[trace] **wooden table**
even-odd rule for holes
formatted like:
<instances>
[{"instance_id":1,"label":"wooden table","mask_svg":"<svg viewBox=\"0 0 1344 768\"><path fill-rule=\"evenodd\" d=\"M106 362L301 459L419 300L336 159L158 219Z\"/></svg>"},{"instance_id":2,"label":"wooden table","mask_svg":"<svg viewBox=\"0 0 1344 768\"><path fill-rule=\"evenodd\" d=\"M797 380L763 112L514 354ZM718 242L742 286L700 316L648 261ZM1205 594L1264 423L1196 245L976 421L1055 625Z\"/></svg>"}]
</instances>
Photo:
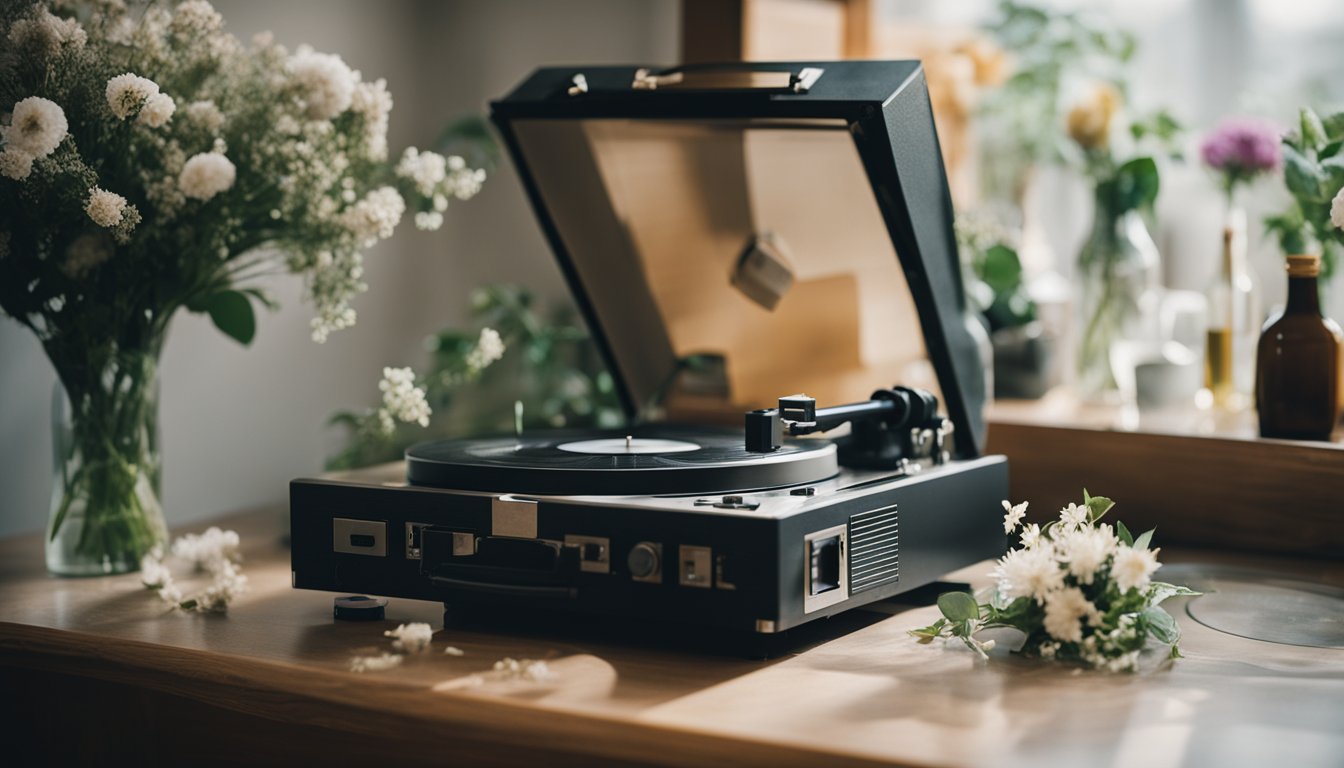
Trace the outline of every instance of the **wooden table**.
<instances>
[{"instance_id":1,"label":"wooden table","mask_svg":"<svg viewBox=\"0 0 1344 768\"><path fill-rule=\"evenodd\" d=\"M0 685L6 750L43 761L215 763L232 761L487 765L627 764L700 765L1139 765L1149 768L1172 765L1344 766L1344 650L1298 647L1243 639L1204 628L1177 607L1186 658L1165 669L1151 658L1138 675L1108 675L1019 659L1000 647L987 664L962 648L917 646L904 632L932 621L937 609L890 606L857 629L769 661L534 632L509 635L453 629L438 631L430 651L386 672L351 673L350 657L389 649L382 632L400 622L425 621L441 628L441 608L435 604L393 599L383 623L333 622L331 594L291 590L287 550L280 545L282 513L271 509L222 520L242 534L250 589L224 617L166 613L157 598L139 588L137 575L71 580L46 576L37 535L0 540ZM1344 586L1344 563L1164 551L1167 562L1231 562L1291 573L1314 582ZM555 677L544 684L496 679L489 672L501 657L546 659ZM983 584L987 563L957 574ZM460 657L442 653L449 643L466 652Z\"/></svg>"}]
</instances>

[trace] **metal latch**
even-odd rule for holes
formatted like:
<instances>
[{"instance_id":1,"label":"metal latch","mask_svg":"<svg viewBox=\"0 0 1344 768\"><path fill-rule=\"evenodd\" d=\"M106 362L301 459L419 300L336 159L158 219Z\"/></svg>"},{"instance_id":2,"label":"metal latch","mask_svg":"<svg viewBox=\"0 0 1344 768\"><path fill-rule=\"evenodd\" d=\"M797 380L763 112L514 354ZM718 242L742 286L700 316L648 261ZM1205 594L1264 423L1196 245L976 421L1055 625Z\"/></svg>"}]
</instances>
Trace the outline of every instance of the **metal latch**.
<instances>
[{"instance_id":1,"label":"metal latch","mask_svg":"<svg viewBox=\"0 0 1344 768\"><path fill-rule=\"evenodd\" d=\"M737 91L799 93L806 93L825 71L821 68L808 67L795 72L783 70L762 70L740 67L691 68L687 67L654 72L646 68L637 70L631 87L636 90L674 89L688 91Z\"/></svg>"}]
</instances>

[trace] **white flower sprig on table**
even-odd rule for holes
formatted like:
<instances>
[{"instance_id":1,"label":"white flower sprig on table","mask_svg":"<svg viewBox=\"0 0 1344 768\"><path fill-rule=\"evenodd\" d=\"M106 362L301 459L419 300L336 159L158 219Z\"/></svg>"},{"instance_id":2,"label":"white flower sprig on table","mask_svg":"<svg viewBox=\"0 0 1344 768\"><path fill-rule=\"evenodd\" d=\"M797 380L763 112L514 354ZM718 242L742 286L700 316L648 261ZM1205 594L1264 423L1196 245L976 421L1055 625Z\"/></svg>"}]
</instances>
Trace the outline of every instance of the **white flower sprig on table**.
<instances>
[{"instance_id":1,"label":"white flower sprig on table","mask_svg":"<svg viewBox=\"0 0 1344 768\"><path fill-rule=\"evenodd\" d=\"M1084 493L1083 505L1068 504L1057 519L1042 527L1034 523L1022 527L1020 548L1011 550L999 561L993 574L997 581L982 604L966 592L946 592L937 599L943 617L930 626L909 631L921 644L939 638L958 638L983 657L995 645L993 640L980 641L974 636L984 629L1013 628L1027 635L1020 652L1040 657L1074 661L1109 671L1136 671L1139 655L1150 638L1170 647L1169 658L1179 658L1179 629L1173 617L1159 605L1170 597L1200 594L1185 587L1150 580L1159 566L1156 549L1149 549L1153 530L1134 538L1122 522L1112 526L1098 521L1115 505L1110 499ZM1004 503L1006 532L1017 530L1028 505Z\"/></svg>"},{"instance_id":2,"label":"white flower sprig on table","mask_svg":"<svg viewBox=\"0 0 1344 768\"><path fill-rule=\"evenodd\" d=\"M246 591L247 577L241 572L238 533L212 526L202 534L187 534L175 540L171 548L172 557L190 566L194 572L207 574L212 577L209 587L185 597L165 560L165 554L160 547L145 555L141 562L141 579L145 587L155 592L175 609L191 612L212 613L224 613L234 598Z\"/></svg>"}]
</instances>

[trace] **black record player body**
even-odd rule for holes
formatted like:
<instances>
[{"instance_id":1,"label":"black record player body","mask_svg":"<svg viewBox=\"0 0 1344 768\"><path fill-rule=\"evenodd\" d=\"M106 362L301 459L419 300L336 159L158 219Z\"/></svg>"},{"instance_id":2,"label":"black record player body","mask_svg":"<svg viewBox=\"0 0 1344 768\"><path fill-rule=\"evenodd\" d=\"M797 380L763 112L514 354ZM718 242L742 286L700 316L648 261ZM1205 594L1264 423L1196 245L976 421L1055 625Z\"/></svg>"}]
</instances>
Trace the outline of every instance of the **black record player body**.
<instances>
[{"instance_id":1,"label":"black record player body","mask_svg":"<svg viewBox=\"0 0 1344 768\"><path fill-rule=\"evenodd\" d=\"M1006 460L983 455L984 366L968 326L949 195L922 70L916 61L734 65L748 73L711 68L654 74L630 67L539 69L491 111L546 237L609 369L632 425L628 431L430 443L408 450L406 483L303 479L290 485L294 587L441 601L553 606L574 612L772 633L931 583L947 572L1003 553L1000 501L1008 494ZM752 436L664 424L659 411L693 423L766 414L779 396L799 391L826 405L859 402L892 383L937 392L947 428L855 433L842 451L825 439L773 440L777 418ZM865 436L888 446L932 446L931 461L908 463L883 451L874 463L847 460ZM692 370L687 360L717 361Z\"/></svg>"},{"instance_id":2,"label":"black record player body","mask_svg":"<svg viewBox=\"0 0 1344 768\"><path fill-rule=\"evenodd\" d=\"M394 485L297 479L291 486L294 587L461 603L552 607L585 614L661 621L771 634L927 584L945 573L1003 550L998 501L1007 483L1007 462L1000 456L955 462L913 474L834 468L834 445L824 439L780 457L800 481L770 488L751 478L764 465L766 478L779 478L778 470L758 457L707 457L705 465L734 466L735 475L697 476L689 470L684 493L601 494L615 486L595 482L589 494L506 493L496 482L518 476L559 488L582 480L589 468L535 468L574 434L474 442L486 462L469 454L471 442L418 449L436 456L439 472L451 463L454 483L497 460L500 466L476 476L477 491L415 484ZM689 467L626 467L599 471L626 473L625 487L633 487L642 475L659 490ZM644 440L713 441L723 433L648 427L640 432ZM493 456L510 443L527 459L512 467ZM714 479L735 476L747 484L736 489L714 483ZM545 471L561 475L544 481L534 478ZM634 456L603 456L620 464ZM619 434L591 439L621 441Z\"/></svg>"}]
</instances>

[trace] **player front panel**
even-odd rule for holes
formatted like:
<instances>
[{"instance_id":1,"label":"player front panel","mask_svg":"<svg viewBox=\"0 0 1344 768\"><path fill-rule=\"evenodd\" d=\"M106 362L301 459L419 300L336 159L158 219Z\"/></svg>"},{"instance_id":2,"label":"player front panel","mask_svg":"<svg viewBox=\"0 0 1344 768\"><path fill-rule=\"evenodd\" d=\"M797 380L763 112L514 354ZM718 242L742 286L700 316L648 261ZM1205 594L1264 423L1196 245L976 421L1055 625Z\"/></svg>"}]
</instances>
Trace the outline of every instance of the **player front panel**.
<instances>
[{"instance_id":1,"label":"player front panel","mask_svg":"<svg viewBox=\"0 0 1344 768\"><path fill-rule=\"evenodd\" d=\"M755 631L778 624L781 564L777 546L780 521L727 514L623 508L464 494L427 488L359 486L304 480L291 483L292 554L294 587L459 603L539 605L576 612Z\"/></svg>"},{"instance_id":2,"label":"player front panel","mask_svg":"<svg viewBox=\"0 0 1344 768\"><path fill-rule=\"evenodd\" d=\"M1008 464L1004 456L990 456L943 466L927 472L858 489L860 493L837 491L835 502L786 518L778 531L781 560L778 631L922 587L955 570L1002 555L1006 548L1001 502L1008 494Z\"/></svg>"}]
</instances>

